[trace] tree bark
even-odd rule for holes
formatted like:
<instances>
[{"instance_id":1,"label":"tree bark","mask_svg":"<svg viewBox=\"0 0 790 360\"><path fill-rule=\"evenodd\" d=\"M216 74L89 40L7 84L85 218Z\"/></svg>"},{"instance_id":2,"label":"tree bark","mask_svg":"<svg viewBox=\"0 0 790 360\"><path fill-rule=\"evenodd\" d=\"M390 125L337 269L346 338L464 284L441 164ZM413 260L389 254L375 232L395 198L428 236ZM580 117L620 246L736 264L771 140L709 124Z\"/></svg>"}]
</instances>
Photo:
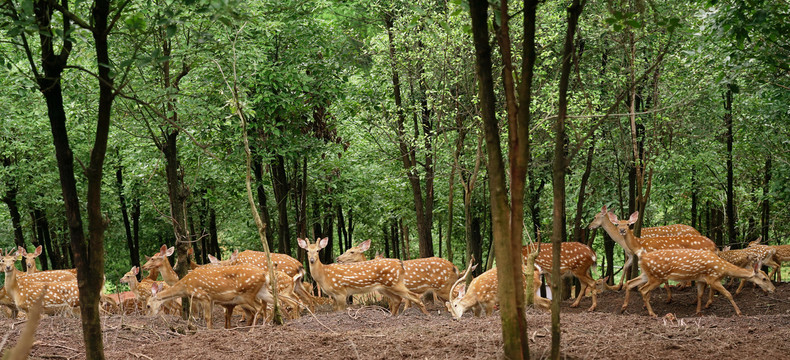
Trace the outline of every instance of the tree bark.
<instances>
[{"instance_id":1,"label":"tree bark","mask_svg":"<svg viewBox=\"0 0 790 360\"><path fill-rule=\"evenodd\" d=\"M495 113L496 103L488 29L488 2L483 0L474 0L469 2L476 59L476 72L478 79L478 93L488 156L489 191L490 197L494 247L497 263L498 294L502 327L504 356L511 359L529 359L529 353L524 312L524 297L521 268L521 220L514 224L515 220L522 217L522 204L515 199L523 199L523 189L525 178L525 172L523 152L525 144L523 135L528 129L522 128L522 119L515 119L510 109L516 105L512 99L508 99L510 145L511 153L511 193L513 210L508 203L505 170L499 136L499 130ZM529 37L528 28L534 29L534 6L525 5L525 48L531 48L524 52L535 51L529 45L534 39L534 31ZM503 0L501 4L501 31L499 36L500 44L507 40L508 46L499 46L509 52L509 37L507 1ZM505 64L505 78L506 94L513 89L512 77L508 80L513 71L509 69L510 53L502 53ZM518 243L512 240L518 236Z\"/></svg>"},{"instance_id":2,"label":"tree bark","mask_svg":"<svg viewBox=\"0 0 790 360\"><path fill-rule=\"evenodd\" d=\"M587 141L591 142L588 152L586 164L584 173L583 173L579 189L577 205L573 228L573 234L572 236L574 241L584 243L582 237L583 233L582 224L582 220L585 197L586 186L590 177L593 159L595 143L595 139L591 138Z\"/></svg>"},{"instance_id":3,"label":"tree bark","mask_svg":"<svg viewBox=\"0 0 790 360\"><path fill-rule=\"evenodd\" d=\"M698 216L698 194L696 176L696 169L692 169L691 182L691 226L697 229L701 222Z\"/></svg>"},{"instance_id":4,"label":"tree bark","mask_svg":"<svg viewBox=\"0 0 790 360\"><path fill-rule=\"evenodd\" d=\"M729 83L725 95L725 113L724 118L726 131L725 135L727 144L727 158L726 163L727 169L726 210L726 221L728 240L729 245L735 245L737 242L737 236L735 226L734 191L733 158L733 123L732 119L733 85Z\"/></svg>"},{"instance_id":5,"label":"tree bark","mask_svg":"<svg viewBox=\"0 0 790 360\"><path fill-rule=\"evenodd\" d=\"M765 174L763 188L763 195L761 219L761 225L762 243L769 243L770 214L770 188L771 182L772 160L770 153L766 158L765 169Z\"/></svg>"},{"instance_id":6,"label":"tree bark","mask_svg":"<svg viewBox=\"0 0 790 360\"><path fill-rule=\"evenodd\" d=\"M14 230L14 242L17 247L26 248L24 240L24 236L21 223L21 215L17 203L18 186L13 179L6 185L8 188L5 194L2 198L2 201L8 206L12 222L12 226ZM23 271L26 271L26 263L22 261L22 267ZM5 166L10 166L10 163Z\"/></svg>"},{"instance_id":7,"label":"tree bark","mask_svg":"<svg viewBox=\"0 0 790 360\"><path fill-rule=\"evenodd\" d=\"M405 136L405 115L403 109L400 80L396 65L396 56L393 30L394 20L391 14L386 14L385 23L388 35L394 98L397 110L397 137L401 159L411 187L414 200L419 245L420 257L430 257L434 255L431 231L433 192L432 184L433 178L429 179L426 173L426 199L423 199L420 177L416 169L416 148L409 143ZM430 157L430 151L426 148L426 157ZM429 136L424 132L423 136Z\"/></svg>"},{"instance_id":8,"label":"tree bark","mask_svg":"<svg viewBox=\"0 0 790 360\"><path fill-rule=\"evenodd\" d=\"M49 257L49 253L46 244L44 240L44 232L48 230L42 230L39 226L39 222L36 216L35 211L31 211L30 214L31 218L32 242L34 247L42 246L42 254L38 257L41 264L42 271L46 271L49 270L49 265L47 261Z\"/></svg>"},{"instance_id":9,"label":"tree bark","mask_svg":"<svg viewBox=\"0 0 790 360\"><path fill-rule=\"evenodd\" d=\"M137 245L133 238L124 192L123 183L123 167L119 165L116 171L116 184L119 197L119 201L124 228L127 242L127 246L129 250L131 266L140 267L139 248L135 246ZM139 282L141 274L137 273L138 280Z\"/></svg>"},{"instance_id":10,"label":"tree bark","mask_svg":"<svg viewBox=\"0 0 790 360\"><path fill-rule=\"evenodd\" d=\"M560 251L565 229L565 175L568 163L565 147L566 142L565 121L567 114L567 96L572 57L574 53L574 45L573 40L579 17L587 1L573 0L572 5L567 9L568 15L568 24L564 44L559 86L558 117L555 127L556 131L553 168L553 225L552 236L553 256L551 277L553 296L551 308L552 316L552 324L551 359L560 359L560 303L561 295L559 291L560 287Z\"/></svg>"},{"instance_id":11,"label":"tree bark","mask_svg":"<svg viewBox=\"0 0 790 360\"><path fill-rule=\"evenodd\" d=\"M254 156L253 161L253 170L255 177L256 185L256 191L262 220L266 227L265 231L269 247L273 249L273 234L270 215L267 204L268 205L266 193L263 182L263 175L265 170L260 158L260 156Z\"/></svg>"},{"instance_id":12,"label":"tree bark","mask_svg":"<svg viewBox=\"0 0 790 360\"><path fill-rule=\"evenodd\" d=\"M289 185L285 169L285 160L282 155L276 154L272 162L272 177L273 185L278 211L278 237L279 241L278 246L279 253L291 255L290 248L290 233L288 215L288 199Z\"/></svg>"}]
</instances>

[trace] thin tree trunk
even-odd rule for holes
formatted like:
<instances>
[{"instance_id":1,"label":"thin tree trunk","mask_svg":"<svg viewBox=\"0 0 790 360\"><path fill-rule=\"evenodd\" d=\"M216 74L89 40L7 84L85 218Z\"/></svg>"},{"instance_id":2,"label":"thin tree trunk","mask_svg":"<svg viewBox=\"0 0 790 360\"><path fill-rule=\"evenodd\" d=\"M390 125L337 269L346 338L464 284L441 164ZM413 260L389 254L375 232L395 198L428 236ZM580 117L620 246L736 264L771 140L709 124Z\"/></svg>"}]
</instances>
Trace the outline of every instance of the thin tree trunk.
<instances>
[{"instance_id":1,"label":"thin tree trunk","mask_svg":"<svg viewBox=\"0 0 790 360\"><path fill-rule=\"evenodd\" d=\"M725 135L727 144L727 160L726 164L727 168L726 211L726 222L727 227L728 243L732 245L736 244L737 240L735 225L734 192L733 157L733 132L732 109L733 96L732 85L728 84L727 90L725 94L725 113L724 118L726 131Z\"/></svg>"},{"instance_id":2,"label":"thin tree trunk","mask_svg":"<svg viewBox=\"0 0 790 360\"><path fill-rule=\"evenodd\" d=\"M5 194L2 198L2 201L8 206L12 222L12 226L14 230L14 242L17 247L26 248L24 240L24 236L21 223L21 215L17 203L18 186L12 179L7 185L7 189ZM22 265L23 271L26 271L26 264L23 260ZM10 165L6 163L6 167Z\"/></svg>"},{"instance_id":3,"label":"thin tree trunk","mask_svg":"<svg viewBox=\"0 0 790 360\"><path fill-rule=\"evenodd\" d=\"M290 248L290 233L288 215L288 204L287 206L289 186L287 176L285 170L285 160L283 156L278 154L274 158L272 162L272 170L273 185L278 211L278 226L279 252L283 254L291 255Z\"/></svg>"},{"instance_id":4,"label":"thin tree trunk","mask_svg":"<svg viewBox=\"0 0 790 360\"><path fill-rule=\"evenodd\" d=\"M770 213L770 201L769 197L771 181L772 159L770 154L766 157L765 170L765 174L763 188L763 196L764 198L762 202L761 226L762 242L767 244L769 241Z\"/></svg>"},{"instance_id":5,"label":"thin tree trunk","mask_svg":"<svg viewBox=\"0 0 790 360\"><path fill-rule=\"evenodd\" d=\"M552 324L551 359L560 359L560 302L561 296L559 292L560 286L560 251L565 231L565 173L568 165L568 161L565 148L566 139L565 126L565 121L567 114L567 96L572 57L574 53L574 45L573 40L579 17L587 1L573 0L572 5L567 9L568 15L568 25L564 43L559 86L558 117L555 127L556 131L553 168L553 227L552 236L553 256L551 277L553 296L551 308L552 316Z\"/></svg>"},{"instance_id":6,"label":"thin tree trunk","mask_svg":"<svg viewBox=\"0 0 790 360\"><path fill-rule=\"evenodd\" d=\"M583 173L579 189L577 205L573 228L573 240L577 242L584 242L582 238L583 233L582 222L584 204L585 198L586 186L590 176L591 172L594 152L595 140L592 137L588 140L591 144L588 150L587 159L584 173Z\"/></svg>"},{"instance_id":7,"label":"thin tree trunk","mask_svg":"<svg viewBox=\"0 0 790 360\"><path fill-rule=\"evenodd\" d=\"M692 169L691 188L691 226L697 229L701 222L698 216L698 194L696 176L696 169Z\"/></svg>"},{"instance_id":8,"label":"thin tree trunk","mask_svg":"<svg viewBox=\"0 0 790 360\"><path fill-rule=\"evenodd\" d=\"M135 243L132 234L130 222L124 193L123 180L123 167L119 165L116 171L116 182L123 223L127 242L127 246L129 250L131 266L140 267L139 249L135 247Z\"/></svg>"},{"instance_id":9,"label":"thin tree trunk","mask_svg":"<svg viewBox=\"0 0 790 360\"><path fill-rule=\"evenodd\" d=\"M49 264L47 263L48 255L49 253L44 241L44 231L38 225L39 223L37 217L36 219L35 211L30 211L31 220L31 224L32 236L31 241L34 247L42 246L42 254L38 257L43 271L49 270Z\"/></svg>"},{"instance_id":10,"label":"thin tree trunk","mask_svg":"<svg viewBox=\"0 0 790 360\"><path fill-rule=\"evenodd\" d=\"M270 216L265 188L263 182L263 175L265 170L260 158L260 156L254 156L253 161L253 171L255 176L257 197L258 199L258 204L263 222L266 227L266 235L269 247L273 249L273 234Z\"/></svg>"}]
</instances>

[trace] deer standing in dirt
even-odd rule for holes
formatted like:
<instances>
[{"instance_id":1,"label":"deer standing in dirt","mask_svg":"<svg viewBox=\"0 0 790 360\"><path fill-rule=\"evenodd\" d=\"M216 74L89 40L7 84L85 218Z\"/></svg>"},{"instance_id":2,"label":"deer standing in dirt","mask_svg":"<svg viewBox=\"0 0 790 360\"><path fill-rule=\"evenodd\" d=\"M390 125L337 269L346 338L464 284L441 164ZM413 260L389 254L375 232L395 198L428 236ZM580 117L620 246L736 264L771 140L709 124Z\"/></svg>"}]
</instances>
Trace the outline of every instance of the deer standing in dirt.
<instances>
[{"instance_id":1,"label":"deer standing in dirt","mask_svg":"<svg viewBox=\"0 0 790 360\"><path fill-rule=\"evenodd\" d=\"M213 304L221 305L226 308L225 321L225 327L229 328L234 306L241 306L247 311L248 319L248 326L254 323L261 306L261 301L269 303L273 301L271 295L268 291L268 278L263 270L257 267L246 265L233 265L231 266L209 266L197 268L167 289L158 284L152 284L152 295L148 300L147 307L152 314L158 313L164 301L174 298L187 297L197 302L201 303L207 328L212 328L212 312Z\"/></svg>"},{"instance_id":2,"label":"deer standing in dirt","mask_svg":"<svg viewBox=\"0 0 790 360\"><path fill-rule=\"evenodd\" d=\"M738 316L742 314L729 292L721 285L721 280L724 276L728 276L745 279L756 284L769 293L773 293L775 288L765 273L759 270L759 262L755 262L754 267L749 269L744 269L729 263L712 252L705 250L683 249L658 250L651 252L646 252L641 248L636 254L639 258L639 263L642 273L640 277L630 280L626 285L626 296L621 312L627 308L630 290L638 286L650 316L656 317L650 304L650 292L656 287L668 280L683 281L696 281L697 287L697 314L701 314L701 303L705 284L724 295L732 304ZM713 300L712 296L706 304L705 309L709 307Z\"/></svg>"},{"instance_id":3,"label":"deer standing in dirt","mask_svg":"<svg viewBox=\"0 0 790 360\"><path fill-rule=\"evenodd\" d=\"M762 246L767 246L776 251L769 261L764 262L763 264L772 268L771 272L769 274L769 278L774 279L779 282L781 282L781 267L783 262L790 261L790 245L761 245L762 236L756 240L749 243L749 247ZM774 276L778 276L775 278Z\"/></svg>"},{"instance_id":4,"label":"deer standing in dirt","mask_svg":"<svg viewBox=\"0 0 790 360\"><path fill-rule=\"evenodd\" d=\"M394 259L385 259L365 261L361 263L325 265L321 263L318 252L328 244L328 238L324 237L312 245L307 239L297 239L300 247L306 249L311 275L325 293L335 299L335 311L346 308L346 297L350 295L378 291L394 301L395 307L391 309L393 315L397 315L402 298L416 303L424 314L428 314L424 305L417 295L407 289L404 283L404 270L402 261Z\"/></svg>"},{"instance_id":5,"label":"deer standing in dirt","mask_svg":"<svg viewBox=\"0 0 790 360\"><path fill-rule=\"evenodd\" d=\"M759 245L759 239L755 242L750 243L750 246L742 249L732 250L728 246L718 253L720 257L734 265L744 268L748 268L757 262L761 265L765 265L773 268L778 265L774 260L776 249L772 247L764 245ZM736 295L740 294L746 282L742 278L735 294Z\"/></svg>"},{"instance_id":6,"label":"deer standing in dirt","mask_svg":"<svg viewBox=\"0 0 790 360\"><path fill-rule=\"evenodd\" d=\"M603 206L601 212L597 213L589 226L590 230L602 227L613 240L622 247L626 255L626 261L623 267L620 281L617 286L608 288L618 290L622 288L625 277L629 272L633 262L633 254L639 249L644 248L647 252L662 249L675 249L680 248L708 250L712 252L716 252L716 244L706 237L692 234L698 232L692 227L678 224L667 226L667 228L686 232L672 236L656 236L636 238L629 226L635 223L638 219L638 212L634 212L628 220L618 220L617 216L607 210L606 206ZM669 301L671 301L671 293L668 286L666 286ZM661 230L656 232L668 234L670 230Z\"/></svg>"},{"instance_id":7,"label":"deer standing in dirt","mask_svg":"<svg viewBox=\"0 0 790 360\"><path fill-rule=\"evenodd\" d=\"M595 254L589 246L576 242L561 242L560 259L560 270L561 276L576 276L582 285L579 294L571 307L578 307L586 289L591 289L592 304L588 311L594 311L597 306L597 295L600 291L595 280L591 277L590 268L595 273L596 259ZM535 259L535 262L544 274L550 274L552 267L552 251L553 245L544 243ZM525 263L528 255L538 250L538 244L533 243L525 246L522 249L523 262Z\"/></svg>"},{"instance_id":8,"label":"deer standing in dirt","mask_svg":"<svg viewBox=\"0 0 790 360\"><path fill-rule=\"evenodd\" d=\"M404 283L407 289L421 297L429 292L433 293L435 302L439 298L447 302L450 298L450 289L459 276L458 269L449 261L439 257L431 257L403 261L404 272ZM364 253L370 248L371 240L366 240L358 245L349 249L341 255L337 257L337 263L343 264L350 263L356 263L368 261ZM409 307L409 302L406 301L405 309ZM391 302L390 307L395 306Z\"/></svg>"},{"instance_id":9,"label":"deer standing in dirt","mask_svg":"<svg viewBox=\"0 0 790 360\"><path fill-rule=\"evenodd\" d=\"M4 288L8 297L12 299L16 308L28 312L30 308L38 297L44 294L42 305L45 312L52 313L70 309L73 314L79 314L79 308L78 289L76 280L62 281L50 281L59 275L40 273L25 275L16 269L15 264L17 253L9 253L3 256L0 263L5 274L5 283ZM36 274L44 274L37 277Z\"/></svg>"}]
</instances>

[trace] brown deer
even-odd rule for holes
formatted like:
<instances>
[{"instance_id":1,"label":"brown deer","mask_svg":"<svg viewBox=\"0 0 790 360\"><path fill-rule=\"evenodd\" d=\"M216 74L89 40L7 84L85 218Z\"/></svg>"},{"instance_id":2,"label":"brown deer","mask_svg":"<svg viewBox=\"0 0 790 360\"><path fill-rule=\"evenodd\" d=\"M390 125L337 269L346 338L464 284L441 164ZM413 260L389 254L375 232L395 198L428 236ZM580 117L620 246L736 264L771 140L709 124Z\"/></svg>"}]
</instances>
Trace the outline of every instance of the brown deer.
<instances>
[{"instance_id":1,"label":"brown deer","mask_svg":"<svg viewBox=\"0 0 790 360\"><path fill-rule=\"evenodd\" d=\"M752 266L755 261L760 263L760 265L765 265L773 268L778 264L773 260L777 250L772 247L764 245L759 245L759 239L756 244L753 242L748 248L734 250L730 250L728 246L718 253L721 258L736 266L743 268L748 268ZM742 278L735 294L736 295L740 294L746 282Z\"/></svg>"},{"instance_id":2,"label":"brown deer","mask_svg":"<svg viewBox=\"0 0 790 360\"><path fill-rule=\"evenodd\" d=\"M54 278L52 274L45 274L43 279L35 276L37 274L24 275L16 269L15 264L17 252L4 255L0 263L5 274L5 290L8 297L12 299L17 309L27 312L37 299L44 293L42 305L44 311L48 313L55 313L64 310L70 310L74 315L79 313L79 303L77 282L73 280L65 281L48 281Z\"/></svg>"},{"instance_id":3,"label":"brown deer","mask_svg":"<svg viewBox=\"0 0 790 360\"><path fill-rule=\"evenodd\" d=\"M701 233L693 227L688 225L682 224L675 224L671 225L660 226L650 227L645 227L641 229L640 235L641 238L660 237L668 237L686 235L694 235L701 236Z\"/></svg>"},{"instance_id":4,"label":"brown deer","mask_svg":"<svg viewBox=\"0 0 790 360\"><path fill-rule=\"evenodd\" d=\"M592 304L588 311L594 311L597 306L597 295L600 291L595 280L590 276L590 268L595 273L596 256L590 247L577 242L562 242L560 252L560 268L561 276L576 276L579 280L581 284L581 290L571 307L578 307L586 289L591 289ZM538 264L544 274L550 274L552 267L552 248L551 244L543 244L535 260L535 264ZM533 243L522 248L522 254L525 264L528 255L538 250L538 244Z\"/></svg>"},{"instance_id":5,"label":"brown deer","mask_svg":"<svg viewBox=\"0 0 790 360\"><path fill-rule=\"evenodd\" d=\"M721 279L725 276L741 278L751 281L770 293L774 292L774 287L765 273L758 269L759 262L755 262L755 266L750 269L744 269L729 263L712 252L707 250L681 249L658 250L651 252L646 252L642 248L636 253L639 257L639 263L642 273L640 277L630 280L626 285L626 296L621 312L627 308L630 290L638 286L650 316L657 317L651 308L649 296L652 290L667 280L684 281L697 281L697 314L701 314L701 305L705 284L727 297L733 306L738 316L742 314L731 295L721 284ZM712 296L706 304L705 309L709 307L713 300Z\"/></svg>"},{"instance_id":6,"label":"brown deer","mask_svg":"<svg viewBox=\"0 0 790 360\"><path fill-rule=\"evenodd\" d=\"M272 262L277 266L276 269L285 273L292 277L297 276L300 270L299 269L303 267L299 261L288 255L276 253L270 253ZM237 254L235 262L232 264L246 264L256 266L264 270L268 270L267 262L265 252L249 250L246 250Z\"/></svg>"},{"instance_id":7,"label":"brown deer","mask_svg":"<svg viewBox=\"0 0 790 360\"><path fill-rule=\"evenodd\" d=\"M27 253L26 249L18 246L17 255L22 257L25 263L27 270L25 274L39 273L37 268L35 260L42 252L42 246L40 245L35 249L34 253ZM62 281L76 279L77 269L65 269L63 270L53 270L42 272L41 273L45 273L52 274L54 278L60 279L63 278L62 280L51 280L54 281Z\"/></svg>"},{"instance_id":8,"label":"brown deer","mask_svg":"<svg viewBox=\"0 0 790 360\"><path fill-rule=\"evenodd\" d=\"M679 249L679 248L708 250L712 252L716 252L716 245L708 238L703 236L686 234L674 236L641 238L635 237L629 226L635 223L638 219L638 211L633 213L628 220L619 220L615 214L608 212L606 206L603 206L601 212L597 213L589 226L590 229L595 229L602 226L609 236L623 248L626 255L626 259L619 284L615 287L609 287L617 290L621 289L625 276L629 271L633 263L633 254L639 249L643 249L647 251L652 251L662 249ZM669 301L671 301L671 294L668 286L666 286Z\"/></svg>"},{"instance_id":9,"label":"brown deer","mask_svg":"<svg viewBox=\"0 0 790 360\"><path fill-rule=\"evenodd\" d=\"M172 298L187 297L196 302L201 303L207 328L212 328L212 312L213 304L221 305L226 308L225 321L225 328L229 328L234 306L242 306L247 312L249 325L253 324L261 307L261 301L271 302L271 295L268 291L268 278L263 270L257 267L246 265L233 265L231 266L208 266L200 267L192 271L169 288L165 289L159 284L152 284L152 295L148 300L147 307L151 314L157 314L164 302Z\"/></svg>"},{"instance_id":10,"label":"brown deer","mask_svg":"<svg viewBox=\"0 0 790 360\"><path fill-rule=\"evenodd\" d=\"M776 279L776 281L781 282L781 272L780 270L783 262L790 261L790 245L764 245L770 247L775 250L775 253L769 262L763 263L766 265L772 268L768 278ZM750 247L761 244L762 236L756 240L749 243Z\"/></svg>"},{"instance_id":11,"label":"brown deer","mask_svg":"<svg viewBox=\"0 0 790 360\"><path fill-rule=\"evenodd\" d=\"M430 257L403 261L404 271L404 283L408 290L422 297L425 294L429 292L433 293L435 302L437 297L445 301L449 300L450 289L453 283L458 279L459 273L457 268L449 261L439 257ZM371 240L366 240L358 245L349 249L337 258L337 263L355 263L362 262L367 260L364 252L369 249ZM408 308L409 302L407 301L405 307ZM383 257L376 257L376 259L383 259Z\"/></svg>"},{"instance_id":12,"label":"brown deer","mask_svg":"<svg viewBox=\"0 0 790 360\"><path fill-rule=\"evenodd\" d=\"M404 283L404 272L403 263L398 260L390 259L371 260L359 263L347 264L337 264L325 265L321 263L318 253L329 243L326 237L312 244L306 239L297 239L299 246L307 251L311 276L316 281L326 294L335 299L335 311L344 309L346 305L346 299L348 295L378 291L394 301L395 307L391 309L393 315L397 315L401 299L406 299L417 304L425 315L427 311L417 295L407 289Z\"/></svg>"},{"instance_id":13,"label":"brown deer","mask_svg":"<svg viewBox=\"0 0 790 360\"><path fill-rule=\"evenodd\" d=\"M129 285L130 290L143 305L147 304L148 299L152 296L152 284L161 284L163 289L170 287L165 282L161 281L153 281L147 278L142 279L142 281L137 282L137 276L139 273L139 268L135 266L120 279L120 283L125 283ZM173 315L180 314L181 308L180 299L173 299L163 304L165 313Z\"/></svg>"},{"instance_id":14,"label":"brown deer","mask_svg":"<svg viewBox=\"0 0 790 360\"><path fill-rule=\"evenodd\" d=\"M151 257L141 266L143 270L147 270L152 273L161 274L164 282L171 286L180 280L177 275L169 261L168 257L174 253L175 249L174 247L167 248L167 245L161 245L160 252ZM148 279L151 279L150 273L149 275ZM156 280L155 276L152 280Z\"/></svg>"}]
</instances>

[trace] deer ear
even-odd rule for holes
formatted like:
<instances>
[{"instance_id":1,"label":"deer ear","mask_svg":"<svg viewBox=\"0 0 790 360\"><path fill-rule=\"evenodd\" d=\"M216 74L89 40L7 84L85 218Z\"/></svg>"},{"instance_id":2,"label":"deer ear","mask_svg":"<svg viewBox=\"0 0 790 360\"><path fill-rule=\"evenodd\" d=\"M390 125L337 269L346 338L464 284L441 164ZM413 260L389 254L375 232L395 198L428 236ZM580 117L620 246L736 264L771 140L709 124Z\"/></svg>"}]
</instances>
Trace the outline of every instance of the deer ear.
<instances>
[{"instance_id":1,"label":"deer ear","mask_svg":"<svg viewBox=\"0 0 790 360\"><path fill-rule=\"evenodd\" d=\"M160 248L160 251L158 255L164 255L167 251L167 247L166 245L162 245Z\"/></svg>"},{"instance_id":2,"label":"deer ear","mask_svg":"<svg viewBox=\"0 0 790 360\"><path fill-rule=\"evenodd\" d=\"M299 238L297 238L297 240L299 247L304 249L306 250L308 245L307 241L303 239Z\"/></svg>"},{"instance_id":3,"label":"deer ear","mask_svg":"<svg viewBox=\"0 0 790 360\"><path fill-rule=\"evenodd\" d=\"M20 246L19 246L17 250L17 254L22 256L26 256L27 254L26 249Z\"/></svg>"},{"instance_id":4,"label":"deer ear","mask_svg":"<svg viewBox=\"0 0 790 360\"><path fill-rule=\"evenodd\" d=\"M325 237L319 240L319 247L322 249L328 245L328 237Z\"/></svg>"},{"instance_id":5,"label":"deer ear","mask_svg":"<svg viewBox=\"0 0 790 360\"><path fill-rule=\"evenodd\" d=\"M639 211L635 211L630 217L628 221L629 225L636 223L638 219L639 215Z\"/></svg>"},{"instance_id":6,"label":"deer ear","mask_svg":"<svg viewBox=\"0 0 790 360\"><path fill-rule=\"evenodd\" d=\"M42 254L43 249L41 245L40 245L36 247L35 252L35 256L37 257Z\"/></svg>"},{"instance_id":7,"label":"deer ear","mask_svg":"<svg viewBox=\"0 0 790 360\"><path fill-rule=\"evenodd\" d=\"M607 211L607 207L605 204L602 208L601 213L605 214L609 211Z\"/></svg>"},{"instance_id":8,"label":"deer ear","mask_svg":"<svg viewBox=\"0 0 790 360\"><path fill-rule=\"evenodd\" d=\"M359 246L361 251L367 251L370 247L371 243L371 239L368 239L360 244Z\"/></svg>"},{"instance_id":9,"label":"deer ear","mask_svg":"<svg viewBox=\"0 0 790 360\"><path fill-rule=\"evenodd\" d=\"M175 253L175 248L173 247L169 247L171 248L168 248L165 254L165 255L169 257L169 256L173 255L174 251Z\"/></svg>"},{"instance_id":10,"label":"deer ear","mask_svg":"<svg viewBox=\"0 0 790 360\"><path fill-rule=\"evenodd\" d=\"M466 288L465 284L461 284L460 286L459 284L458 297L460 298L464 296L466 292Z\"/></svg>"},{"instance_id":11,"label":"deer ear","mask_svg":"<svg viewBox=\"0 0 790 360\"><path fill-rule=\"evenodd\" d=\"M139 272L139 268L138 270L137 266L133 266L130 271L131 272L133 273L131 274L137 275Z\"/></svg>"},{"instance_id":12,"label":"deer ear","mask_svg":"<svg viewBox=\"0 0 790 360\"><path fill-rule=\"evenodd\" d=\"M619 221L618 220L617 216L613 213L611 212L607 212L607 214L609 218L610 222L613 222L611 223L615 224Z\"/></svg>"},{"instance_id":13,"label":"deer ear","mask_svg":"<svg viewBox=\"0 0 790 360\"><path fill-rule=\"evenodd\" d=\"M220 262L216 257L210 254L209 253L208 258L211 264L219 264Z\"/></svg>"},{"instance_id":14,"label":"deer ear","mask_svg":"<svg viewBox=\"0 0 790 360\"><path fill-rule=\"evenodd\" d=\"M152 296L156 295L159 291L160 290L157 283L152 283L151 288L151 290Z\"/></svg>"},{"instance_id":15,"label":"deer ear","mask_svg":"<svg viewBox=\"0 0 790 360\"><path fill-rule=\"evenodd\" d=\"M229 259L230 263L234 263L236 261L238 254L238 249L236 249L231 255Z\"/></svg>"}]
</instances>

